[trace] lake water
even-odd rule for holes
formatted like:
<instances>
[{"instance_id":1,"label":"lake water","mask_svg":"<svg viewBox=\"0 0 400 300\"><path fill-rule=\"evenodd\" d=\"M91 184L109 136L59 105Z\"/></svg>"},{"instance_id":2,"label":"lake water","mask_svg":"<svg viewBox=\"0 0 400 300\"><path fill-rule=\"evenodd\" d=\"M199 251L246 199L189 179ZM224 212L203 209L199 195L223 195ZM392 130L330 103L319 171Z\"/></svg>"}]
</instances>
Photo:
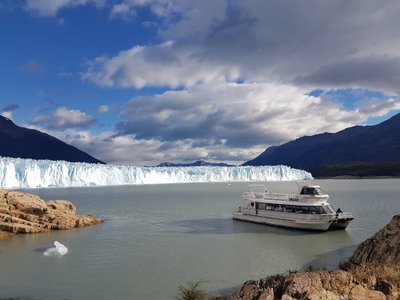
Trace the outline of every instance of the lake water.
<instances>
[{"instance_id":1,"label":"lake water","mask_svg":"<svg viewBox=\"0 0 400 300\"><path fill-rule=\"evenodd\" d=\"M249 183L187 184L108 187L42 189L27 190L46 199L69 199L77 205L79 212L95 214L105 219L103 224L82 229L31 235L20 235L6 241L0 241L0 298L15 297L31 299L174 299L177 295L178 286L189 281L202 281L202 286L207 292L215 294L227 294L245 281L295 269L300 270L310 265L334 269L340 260L351 255L357 245L388 223L393 215L399 213L400 179L388 180L322 180L317 182L331 197L330 203L336 208L352 211L355 219L346 230L322 233L304 232L236 221L231 220L231 212L241 204L241 193L247 189ZM43 251L51 246L56 239L69 248L68 254L62 257L43 256ZM268 182L268 190L279 192L297 192L297 185L293 182Z\"/></svg>"}]
</instances>

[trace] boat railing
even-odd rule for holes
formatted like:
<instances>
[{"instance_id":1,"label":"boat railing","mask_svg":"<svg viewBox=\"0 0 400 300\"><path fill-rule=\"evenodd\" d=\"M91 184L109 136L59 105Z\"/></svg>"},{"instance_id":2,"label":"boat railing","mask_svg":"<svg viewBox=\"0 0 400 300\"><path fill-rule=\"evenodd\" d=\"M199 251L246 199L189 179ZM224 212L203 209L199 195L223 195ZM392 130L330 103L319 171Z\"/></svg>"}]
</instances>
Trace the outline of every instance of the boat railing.
<instances>
[{"instance_id":1,"label":"boat railing","mask_svg":"<svg viewBox=\"0 0 400 300\"><path fill-rule=\"evenodd\" d=\"M265 200L282 201L288 201L293 199L297 199L296 196L298 195L294 194L275 193L255 192L244 192L242 196L243 199L249 201Z\"/></svg>"},{"instance_id":2,"label":"boat railing","mask_svg":"<svg viewBox=\"0 0 400 300\"><path fill-rule=\"evenodd\" d=\"M266 199L270 200L279 201L288 201L292 199L295 199L297 195L296 194L292 194L274 193L267 193L266 195Z\"/></svg>"},{"instance_id":3,"label":"boat railing","mask_svg":"<svg viewBox=\"0 0 400 300\"><path fill-rule=\"evenodd\" d=\"M353 218L353 215L349 212L342 212L338 214L338 218L343 218L348 219Z\"/></svg>"}]
</instances>

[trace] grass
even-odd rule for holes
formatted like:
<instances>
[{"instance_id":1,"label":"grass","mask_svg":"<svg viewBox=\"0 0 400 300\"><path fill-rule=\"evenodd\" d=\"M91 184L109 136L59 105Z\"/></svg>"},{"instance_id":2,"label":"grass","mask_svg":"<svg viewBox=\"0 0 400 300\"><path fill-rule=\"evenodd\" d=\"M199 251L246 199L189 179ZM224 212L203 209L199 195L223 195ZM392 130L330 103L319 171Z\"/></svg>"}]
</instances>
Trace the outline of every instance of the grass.
<instances>
[{"instance_id":1,"label":"grass","mask_svg":"<svg viewBox=\"0 0 400 300\"><path fill-rule=\"evenodd\" d=\"M372 274L378 280L384 280L393 285L400 288L400 263L393 261L382 263L375 263L361 264L363 265L353 267L349 271L358 281L363 282L367 281L367 280Z\"/></svg>"}]
</instances>

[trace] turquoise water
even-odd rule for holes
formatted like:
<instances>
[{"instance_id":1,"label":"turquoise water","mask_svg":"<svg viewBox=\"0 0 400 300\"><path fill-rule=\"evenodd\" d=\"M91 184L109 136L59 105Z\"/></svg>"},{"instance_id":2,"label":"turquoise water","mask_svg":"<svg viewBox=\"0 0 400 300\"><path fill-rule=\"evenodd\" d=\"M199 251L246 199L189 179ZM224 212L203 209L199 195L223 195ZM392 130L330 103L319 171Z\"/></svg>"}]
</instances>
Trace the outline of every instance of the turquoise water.
<instances>
[{"instance_id":1,"label":"turquoise water","mask_svg":"<svg viewBox=\"0 0 400 300\"><path fill-rule=\"evenodd\" d=\"M400 180L323 180L317 182L331 197L333 207L351 211L355 218L346 231L319 233L296 231L231 220L231 212L241 204L241 193L247 189L248 183L150 185L140 186L40 189L28 190L46 199L70 199L76 204L80 212L98 215L106 220L103 224L82 229L31 235L21 235L6 241L0 241L0 298L15 297L34 299L172 299L177 296L178 285L191 281L202 281L202 286L208 293L221 294L228 293L245 281L262 277L291 269L302 269L310 265L335 269L340 259L350 256L357 245L388 223L392 215L399 213ZM43 256L43 251L51 246L56 239L68 247L69 253L62 257ZM297 185L292 182L268 182L269 190L279 192L297 192Z\"/></svg>"}]
</instances>

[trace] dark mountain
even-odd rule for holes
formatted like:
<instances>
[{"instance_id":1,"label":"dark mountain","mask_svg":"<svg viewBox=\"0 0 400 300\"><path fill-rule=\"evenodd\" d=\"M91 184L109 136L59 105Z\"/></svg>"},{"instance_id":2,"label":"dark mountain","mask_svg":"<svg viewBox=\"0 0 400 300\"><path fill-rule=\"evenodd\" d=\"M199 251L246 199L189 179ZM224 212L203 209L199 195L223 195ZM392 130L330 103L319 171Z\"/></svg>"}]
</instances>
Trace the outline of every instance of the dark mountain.
<instances>
[{"instance_id":1,"label":"dark mountain","mask_svg":"<svg viewBox=\"0 0 400 300\"><path fill-rule=\"evenodd\" d=\"M325 133L312 136L306 136L284 144L270 147L260 155L254 159L247 162L243 165L274 165L281 164L310 171L317 170L321 170L328 166L332 169L332 166L357 166L360 162L364 166L371 164L379 168L379 164L385 163L385 166L392 164L400 163L400 114L399 114L386 121L374 126L356 126L345 129L336 133Z\"/></svg>"},{"instance_id":2,"label":"dark mountain","mask_svg":"<svg viewBox=\"0 0 400 300\"><path fill-rule=\"evenodd\" d=\"M218 166L222 167L229 166L234 166L224 163L214 163L208 162L201 160L190 163L185 163L187 164L181 163L177 163L165 162L161 163L156 167L182 167L201 166Z\"/></svg>"},{"instance_id":3,"label":"dark mountain","mask_svg":"<svg viewBox=\"0 0 400 300\"><path fill-rule=\"evenodd\" d=\"M95 158L80 150L57 139L49 135L36 130L26 128L15 125L10 119L0 116L0 156L5 157L40 159L55 160L62 160L72 162L103 163Z\"/></svg>"}]
</instances>

